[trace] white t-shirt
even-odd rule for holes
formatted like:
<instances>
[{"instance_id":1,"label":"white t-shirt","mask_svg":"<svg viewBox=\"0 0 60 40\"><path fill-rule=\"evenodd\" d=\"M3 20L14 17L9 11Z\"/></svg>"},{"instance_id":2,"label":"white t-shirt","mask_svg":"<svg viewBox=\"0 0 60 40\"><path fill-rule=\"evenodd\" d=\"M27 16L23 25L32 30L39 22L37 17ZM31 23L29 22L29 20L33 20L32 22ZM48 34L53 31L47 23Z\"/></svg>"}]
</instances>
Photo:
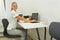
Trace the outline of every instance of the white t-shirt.
<instances>
[{"instance_id":1,"label":"white t-shirt","mask_svg":"<svg viewBox=\"0 0 60 40\"><path fill-rule=\"evenodd\" d=\"M9 15L9 20L8 18L9 24L7 28L7 30L15 29L17 25L17 21L16 16L18 16L18 13L13 10L12 10L10 14Z\"/></svg>"}]
</instances>

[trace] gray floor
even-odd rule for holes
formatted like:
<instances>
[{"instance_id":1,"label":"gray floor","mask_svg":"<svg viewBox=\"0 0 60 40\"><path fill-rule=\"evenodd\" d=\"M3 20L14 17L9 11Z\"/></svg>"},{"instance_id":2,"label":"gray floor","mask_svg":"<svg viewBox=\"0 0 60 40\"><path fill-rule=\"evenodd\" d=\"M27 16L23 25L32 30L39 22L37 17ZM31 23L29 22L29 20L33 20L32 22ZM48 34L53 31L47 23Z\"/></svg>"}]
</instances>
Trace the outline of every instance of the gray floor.
<instances>
[{"instance_id":1,"label":"gray floor","mask_svg":"<svg viewBox=\"0 0 60 40\"><path fill-rule=\"evenodd\" d=\"M28 30L28 36L29 34L28 39L29 40L33 39L34 40L38 40L38 35L37 37L36 29L32 29ZM39 28L39 32L41 40L44 40L44 28ZM0 36L0 40L20 40L20 38L5 38L7 37ZM49 40L50 40L49 29L48 27L47 30L47 34L46 39ZM3 35L1 33L0 33L0 35ZM53 40L55 40L54 38Z\"/></svg>"}]
</instances>

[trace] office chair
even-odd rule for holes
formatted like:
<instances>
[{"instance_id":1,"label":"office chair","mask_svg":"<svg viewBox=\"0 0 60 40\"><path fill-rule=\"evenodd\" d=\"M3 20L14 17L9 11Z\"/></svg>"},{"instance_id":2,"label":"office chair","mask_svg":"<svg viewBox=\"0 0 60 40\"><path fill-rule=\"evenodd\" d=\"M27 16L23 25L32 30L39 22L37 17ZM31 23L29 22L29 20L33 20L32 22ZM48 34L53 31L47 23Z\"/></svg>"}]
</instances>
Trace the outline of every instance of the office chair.
<instances>
[{"instance_id":1,"label":"office chair","mask_svg":"<svg viewBox=\"0 0 60 40\"><path fill-rule=\"evenodd\" d=\"M36 23L38 20L38 13L32 13L32 20L37 20Z\"/></svg>"},{"instance_id":2,"label":"office chair","mask_svg":"<svg viewBox=\"0 0 60 40\"><path fill-rule=\"evenodd\" d=\"M56 40L60 40L60 22L52 22L49 27L49 33L51 36L50 40L52 40L52 38L55 38Z\"/></svg>"},{"instance_id":3,"label":"office chair","mask_svg":"<svg viewBox=\"0 0 60 40\"><path fill-rule=\"evenodd\" d=\"M8 20L6 19L2 19L2 21L4 29L3 35L6 37L11 38L17 38L22 36L20 35L11 35L7 33L7 28L9 24Z\"/></svg>"}]
</instances>

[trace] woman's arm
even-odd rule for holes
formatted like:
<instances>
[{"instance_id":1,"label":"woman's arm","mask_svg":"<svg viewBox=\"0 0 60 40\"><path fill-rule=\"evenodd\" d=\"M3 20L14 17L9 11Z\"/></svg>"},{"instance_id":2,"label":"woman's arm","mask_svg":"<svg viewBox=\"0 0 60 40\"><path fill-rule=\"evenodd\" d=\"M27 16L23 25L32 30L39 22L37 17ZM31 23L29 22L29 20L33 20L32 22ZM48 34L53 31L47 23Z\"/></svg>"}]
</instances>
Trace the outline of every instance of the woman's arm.
<instances>
[{"instance_id":1,"label":"woman's arm","mask_svg":"<svg viewBox=\"0 0 60 40\"><path fill-rule=\"evenodd\" d=\"M22 16L22 20L25 22L27 22L27 19L23 17Z\"/></svg>"},{"instance_id":2,"label":"woman's arm","mask_svg":"<svg viewBox=\"0 0 60 40\"><path fill-rule=\"evenodd\" d=\"M18 21L22 18L20 16L16 16L16 17Z\"/></svg>"},{"instance_id":3,"label":"woman's arm","mask_svg":"<svg viewBox=\"0 0 60 40\"><path fill-rule=\"evenodd\" d=\"M37 20L27 20L28 23L37 22Z\"/></svg>"},{"instance_id":4,"label":"woman's arm","mask_svg":"<svg viewBox=\"0 0 60 40\"><path fill-rule=\"evenodd\" d=\"M36 22L38 20L31 20L31 22Z\"/></svg>"}]
</instances>

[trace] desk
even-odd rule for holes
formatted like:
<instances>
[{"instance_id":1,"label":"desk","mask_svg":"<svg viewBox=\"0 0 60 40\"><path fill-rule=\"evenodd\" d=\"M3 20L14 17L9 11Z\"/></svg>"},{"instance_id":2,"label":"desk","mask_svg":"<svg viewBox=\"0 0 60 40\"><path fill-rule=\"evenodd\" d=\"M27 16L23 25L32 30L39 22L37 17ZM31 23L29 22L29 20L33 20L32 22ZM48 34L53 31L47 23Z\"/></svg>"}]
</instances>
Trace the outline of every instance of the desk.
<instances>
[{"instance_id":1,"label":"desk","mask_svg":"<svg viewBox=\"0 0 60 40\"><path fill-rule=\"evenodd\" d=\"M27 29L37 28L36 29L38 37L39 40L40 40L39 31L38 33L38 28L44 27L45 31L44 36L45 34L44 39L45 40L46 40L46 29L47 25L43 24L43 22L37 23L22 23L18 22L18 24L22 27L27 30ZM27 35L27 31L26 32L26 37Z\"/></svg>"}]
</instances>

